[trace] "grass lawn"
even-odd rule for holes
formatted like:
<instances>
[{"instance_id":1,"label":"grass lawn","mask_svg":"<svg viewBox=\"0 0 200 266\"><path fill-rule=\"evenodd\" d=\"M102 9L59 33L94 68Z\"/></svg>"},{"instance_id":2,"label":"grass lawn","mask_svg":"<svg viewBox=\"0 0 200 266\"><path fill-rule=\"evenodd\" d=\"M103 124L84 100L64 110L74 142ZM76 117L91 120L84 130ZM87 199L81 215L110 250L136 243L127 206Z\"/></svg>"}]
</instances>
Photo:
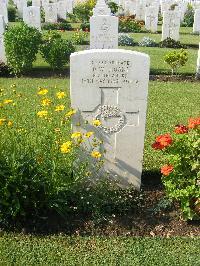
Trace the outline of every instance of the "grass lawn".
<instances>
[{"instance_id":1,"label":"grass lawn","mask_svg":"<svg viewBox=\"0 0 200 266\"><path fill-rule=\"evenodd\" d=\"M200 239L178 238L165 239L159 238L102 238L98 237L84 238L77 237L55 236L42 237L32 236L25 236L21 234L3 234L0 238L0 265L72 265L115 265L154 266L178 266L196 266L200 265L200 256L199 251Z\"/></svg>"}]
</instances>

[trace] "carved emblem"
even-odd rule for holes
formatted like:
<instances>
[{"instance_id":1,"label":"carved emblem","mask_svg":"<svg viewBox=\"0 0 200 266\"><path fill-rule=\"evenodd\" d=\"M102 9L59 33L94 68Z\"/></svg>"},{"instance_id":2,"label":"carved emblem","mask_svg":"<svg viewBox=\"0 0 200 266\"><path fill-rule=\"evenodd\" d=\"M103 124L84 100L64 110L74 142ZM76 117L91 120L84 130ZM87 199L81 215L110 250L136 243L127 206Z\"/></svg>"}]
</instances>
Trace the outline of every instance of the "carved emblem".
<instances>
[{"instance_id":1,"label":"carved emblem","mask_svg":"<svg viewBox=\"0 0 200 266\"><path fill-rule=\"evenodd\" d=\"M110 127L106 127L102 125L98 126L106 133L115 133L119 131L124 127L125 123L125 116L120 110L117 106L107 105L103 105L98 108L96 117L95 118L99 120L104 120L107 118L119 118L118 123L114 126Z\"/></svg>"}]
</instances>

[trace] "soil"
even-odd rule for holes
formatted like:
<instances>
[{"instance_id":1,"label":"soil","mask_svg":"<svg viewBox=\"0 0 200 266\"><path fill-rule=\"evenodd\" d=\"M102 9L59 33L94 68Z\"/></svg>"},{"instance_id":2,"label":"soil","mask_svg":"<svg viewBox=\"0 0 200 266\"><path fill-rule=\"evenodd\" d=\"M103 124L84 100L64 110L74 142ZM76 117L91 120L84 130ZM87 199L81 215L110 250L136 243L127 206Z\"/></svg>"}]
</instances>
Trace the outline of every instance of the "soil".
<instances>
[{"instance_id":1,"label":"soil","mask_svg":"<svg viewBox=\"0 0 200 266\"><path fill-rule=\"evenodd\" d=\"M61 219L55 216L49 217L45 224L33 228L28 226L22 230L25 233L30 233L46 235L47 234L56 234L61 233L69 235L80 236L142 236L157 237L186 236L193 237L200 236L200 220L196 221L185 221L181 218L181 214L179 206L177 203L159 209L158 207L165 195L163 187L160 180L160 175L152 173L146 179L146 173L143 177L142 184L143 203L142 206L134 208L132 212L130 211L124 215L114 215L104 222L97 223L90 219L92 218L79 213L79 216L73 217L66 217L66 219ZM153 175L156 178L152 178Z\"/></svg>"}]
</instances>

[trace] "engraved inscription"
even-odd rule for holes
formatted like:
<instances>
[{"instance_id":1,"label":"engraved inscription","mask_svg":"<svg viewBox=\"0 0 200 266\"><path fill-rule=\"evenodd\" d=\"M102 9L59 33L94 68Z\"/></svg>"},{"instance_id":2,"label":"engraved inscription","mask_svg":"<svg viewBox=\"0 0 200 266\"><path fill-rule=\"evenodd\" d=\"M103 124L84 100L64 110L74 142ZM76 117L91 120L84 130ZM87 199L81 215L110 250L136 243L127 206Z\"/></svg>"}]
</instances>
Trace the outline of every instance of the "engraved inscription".
<instances>
[{"instance_id":1,"label":"engraved inscription","mask_svg":"<svg viewBox=\"0 0 200 266\"><path fill-rule=\"evenodd\" d=\"M91 63L91 73L90 77L82 78L82 84L88 84L111 85L120 85L129 84L133 82L133 80L128 77L129 72L132 65L130 61L128 60L92 60Z\"/></svg>"}]
</instances>

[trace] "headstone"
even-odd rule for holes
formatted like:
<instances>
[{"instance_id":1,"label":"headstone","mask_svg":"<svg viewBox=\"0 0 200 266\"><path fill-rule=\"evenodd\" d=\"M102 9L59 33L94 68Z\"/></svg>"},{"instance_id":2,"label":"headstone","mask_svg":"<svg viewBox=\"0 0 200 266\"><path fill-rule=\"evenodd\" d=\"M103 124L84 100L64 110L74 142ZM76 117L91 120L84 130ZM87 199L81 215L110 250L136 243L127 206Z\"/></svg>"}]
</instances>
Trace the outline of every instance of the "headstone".
<instances>
[{"instance_id":1,"label":"headstone","mask_svg":"<svg viewBox=\"0 0 200 266\"><path fill-rule=\"evenodd\" d=\"M200 79L200 44L199 42L199 47L198 54L197 63L196 74L196 78L199 79Z\"/></svg>"},{"instance_id":2,"label":"headstone","mask_svg":"<svg viewBox=\"0 0 200 266\"><path fill-rule=\"evenodd\" d=\"M77 131L93 131L97 134L97 138L102 142L100 150L105 150L105 162L103 172L111 177L118 179L121 185L133 184L139 190L141 182L142 163L144 143L146 112L150 61L149 56L138 52L132 51L113 49L98 49L79 52L72 54L70 63L71 97L72 108L78 110L73 119L73 129ZM97 129L92 125L92 121L96 119L102 123ZM78 124L82 119L88 121L88 124L83 123L79 128Z\"/></svg>"},{"instance_id":3,"label":"headstone","mask_svg":"<svg viewBox=\"0 0 200 266\"><path fill-rule=\"evenodd\" d=\"M8 22L8 15L7 4L5 0L0 0L0 15L4 16L4 20L7 25Z\"/></svg>"},{"instance_id":4,"label":"headstone","mask_svg":"<svg viewBox=\"0 0 200 266\"><path fill-rule=\"evenodd\" d=\"M6 56L5 52L4 39L3 35L5 31L5 25L4 16L0 15L0 62L6 62Z\"/></svg>"},{"instance_id":5,"label":"headstone","mask_svg":"<svg viewBox=\"0 0 200 266\"><path fill-rule=\"evenodd\" d=\"M53 3L51 4L50 4L46 6L45 7L45 22L54 23L58 22L57 21L57 3Z\"/></svg>"},{"instance_id":6,"label":"headstone","mask_svg":"<svg viewBox=\"0 0 200 266\"><path fill-rule=\"evenodd\" d=\"M17 0L17 4L18 14L20 18L23 18L23 12L24 8L28 7L27 6L27 1L25 0Z\"/></svg>"},{"instance_id":7,"label":"headstone","mask_svg":"<svg viewBox=\"0 0 200 266\"><path fill-rule=\"evenodd\" d=\"M111 16L111 12L109 8L106 4L104 0L99 0L96 5L93 11L93 15L90 19L90 49L113 49L118 48L118 18L114 16Z\"/></svg>"},{"instance_id":8,"label":"headstone","mask_svg":"<svg viewBox=\"0 0 200 266\"><path fill-rule=\"evenodd\" d=\"M145 20L145 7L144 3L138 2L137 1L136 8L136 19L139 20Z\"/></svg>"},{"instance_id":9,"label":"headstone","mask_svg":"<svg viewBox=\"0 0 200 266\"><path fill-rule=\"evenodd\" d=\"M70 13L68 14L73 13L73 0L65 0L66 2L66 7L67 13Z\"/></svg>"},{"instance_id":10,"label":"headstone","mask_svg":"<svg viewBox=\"0 0 200 266\"><path fill-rule=\"evenodd\" d=\"M24 24L25 22L28 26L36 28L39 30L41 30L41 20L40 11L40 7L35 6L32 6L24 8L23 13L23 18Z\"/></svg>"},{"instance_id":11,"label":"headstone","mask_svg":"<svg viewBox=\"0 0 200 266\"><path fill-rule=\"evenodd\" d=\"M41 1L39 0L32 0L32 6L35 6L40 7L41 5Z\"/></svg>"},{"instance_id":12,"label":"headstone","mask_svg":"<svg viewBox=\"0 0 200 266\"><path fill-rule=\"evenodd\" d=\"M61 1L57 2L58 13L58 17L62 19L66 19L67 15L67 9L66 2L64 1Z\"/></svg>"},{"instance_id":13,"label":"headstone","mask_svg":"<svg viewBox=\"0 0 200 266\"><path fill-rule=\"evenodd\" d=\"M174 41L178 41L179 39L180 21L180 13L175 11L166 11L164 12L163 13L163 17L162 34L162 40L164 40L169 37L170 38L176 40Z\"/></svg>"},{"instance_id":14,"label":"headstone","mask_svg":"<svg viewBox=\"0 0 200 266\"><path fill-rule=\"evenodd\" d=\"M41 5L44 9L45 7L45 6L49 5L49 0L43 0L41 1Z\"/></svg>"},{"instance_id":15,"label":"headstone","mask_svg":"<svg viewBox=\"0 0 200 266\"><path fill-rule=\"evenodd\" d=\"M195 11L194 18L193 29L193 33L198 34L200 34L200 9L196 9Z\"/></svg>"},{"instance_id":16,"label":"headstone","mask_svg":"<svg viewBox=\"0 0 200 266\"><path fill-rule=\"evenodd\" d=\"M137 1L135 0L125 0L124 6L124 10L125 14L130 15L135 15L136 13L136 9Z\"/></svg>"},{"instance_id":17,"label":"headstone","mask_svg":"<svg viewBox=\"0 0 200 266\"><path fill-rule=\"evenodd\" d=\"M150 31L152 32L156 32L157 31L158 19L158 8L157 10L154 6L150 7L152 6L146 8L145 17L145 28Z\"/></svg>"}]
</instances>

